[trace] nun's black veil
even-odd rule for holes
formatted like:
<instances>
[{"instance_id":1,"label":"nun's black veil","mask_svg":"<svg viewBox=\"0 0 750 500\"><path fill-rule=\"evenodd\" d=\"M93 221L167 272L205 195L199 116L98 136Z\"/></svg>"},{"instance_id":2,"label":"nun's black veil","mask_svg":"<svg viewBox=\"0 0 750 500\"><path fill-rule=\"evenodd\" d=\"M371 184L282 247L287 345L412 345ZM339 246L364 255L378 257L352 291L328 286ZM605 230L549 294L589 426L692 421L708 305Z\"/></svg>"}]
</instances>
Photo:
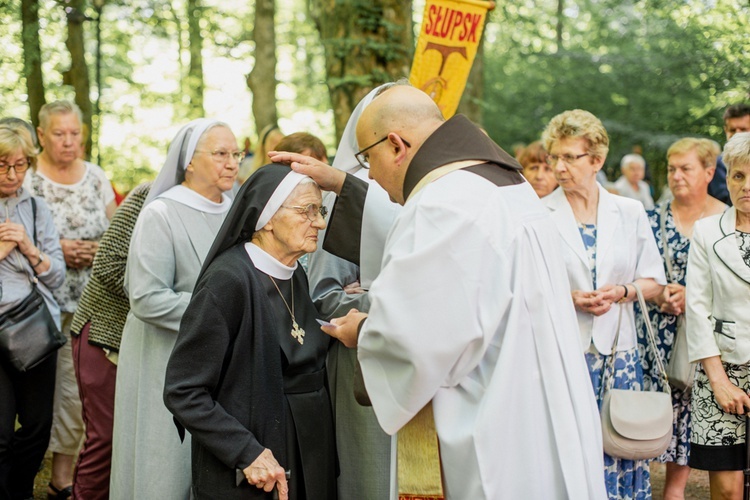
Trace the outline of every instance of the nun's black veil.
<instances>
[{"instance_id":1,"label":"nun's black veil","mask_svg":"<svg viewBox=\"0 0 750 500\"><path fill-rule=\"evenodd\" d=\"M217 235L212 246L207 255L197 280L202 277L211 263L222 253L237 244L249 241L255 231L255 227L265 207L276 189L285 177L292 171L289 166L280 164L271 164L262 167L251 176L241 187L234 199L232 206Z\"/></svg>"}]
</instances>

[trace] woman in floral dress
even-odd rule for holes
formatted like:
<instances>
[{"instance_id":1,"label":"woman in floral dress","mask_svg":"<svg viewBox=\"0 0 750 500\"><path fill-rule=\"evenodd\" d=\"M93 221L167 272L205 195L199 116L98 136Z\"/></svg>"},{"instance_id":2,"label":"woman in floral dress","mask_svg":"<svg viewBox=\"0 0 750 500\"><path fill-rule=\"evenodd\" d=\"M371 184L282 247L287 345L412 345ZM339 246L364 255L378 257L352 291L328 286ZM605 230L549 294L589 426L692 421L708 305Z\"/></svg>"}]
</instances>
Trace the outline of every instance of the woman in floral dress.
<instances>
[{"instance_id":1,"label":"woman in floral dress","mask_svg":"<svg viewBox=\"0 0 750 500\"><path fill-rule=\"evenodd\" d=\"M58 352L52 431L49 448L52 453L52 473L48 493L52 497L61 500L72 496L73 460L79 450L84 431L84 427L72 353L71 324L79 299L88 280L99 240L107 228L116 208L113 189L103 170L98 166L80 159L82 143L82 115L79 107L69 101L55 101L42 107L39 114L38 138L43 150L38 157L37 166L27 174L24 185L32 195L44 198L51 210L59 235L67 270L64 284L52 292L61 309L62 332L70 339Z\"/></svg>"},{"instance_id":2,"label":"woman in floral dress","mask_svg":"<svg viewBox=\"0 0 750 500\"><path fill-rule=\"evenodd\" d=\"M543 133L544 149L550 153L547 158L561 187L543 199L561 236L561 251L564 257L580 331L581 349L585 354L593 390L600 406L603 397L602 384L605 375L613 378L613 388L640 390L643 377L638 353L632 302L637 301L636 283L648 299L661 294L665 280L661 260L642 205L637 201L610 194L596 182L596 174L602 168L608 152L609 138L600 120L585 110L571 110L554 117ZM651 492L648 462L644 460L632 461L604 454L604 476L609 499L651 499ZM607 370L613 355L614 371ZM616 347L614 341L619 327L619 337Z\"/></svg>"},{"instance_id":3,"label":"woman in floral dress","mask_svg":"<svg viewBox=\"0 0 750 500\"><path fill-rule=\"evenodd\" d=\"M688 254L694 223L700 218L722 212L727 208L725 204L709 196L707 190L713 175L719 149L715 142L706 139L686 138L674 143L667 152L668 168L668 184L675 200L658 205L648 212L649 221L664 263L668 284L663 294L651 300L649 306L649 316L656 335L657 346L665 364L670 358L678 323L685 310L685 285ZM690 470L688 463L690 447L690 390L684 391L672 386L673 410L673 437L669 447L657 460L667 465L664 498L683 497ZM647 348L648 340L643 316L637 306L636 320L640 353L644 372L644 389L656 390L661 378L653 358L653 352Z\"/></svg>"}]
</instances>

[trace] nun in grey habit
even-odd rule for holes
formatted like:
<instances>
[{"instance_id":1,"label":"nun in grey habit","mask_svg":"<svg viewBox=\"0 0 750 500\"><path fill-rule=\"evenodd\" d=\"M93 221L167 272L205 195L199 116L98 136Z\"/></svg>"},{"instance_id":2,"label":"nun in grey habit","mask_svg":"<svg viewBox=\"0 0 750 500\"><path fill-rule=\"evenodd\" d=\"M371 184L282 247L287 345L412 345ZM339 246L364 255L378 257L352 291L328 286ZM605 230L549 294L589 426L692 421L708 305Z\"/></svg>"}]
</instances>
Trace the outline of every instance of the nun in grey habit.
<instances>
[{"instance_id":1,"label":"nun in grey habit","mask_svg":"<svg viewBox=\"0 0 750 500\"><path fill-rule=\"evenodd\" d=\"M162 397L167 360L176 340L180 322L190 300L197 277L211 244L231 206L231 199L224 193L232 188L237 172L237 140L226 124L208 119L199 119L191 122L181 129L170 145L168 156L146 200L133 232L128 258L125 282L131 308L122 335L116 384L112 466L110 499L188 499L190 483L190 436L182 442L175 429L172 416L164 405Z\"/></svg>"}]
</instances>

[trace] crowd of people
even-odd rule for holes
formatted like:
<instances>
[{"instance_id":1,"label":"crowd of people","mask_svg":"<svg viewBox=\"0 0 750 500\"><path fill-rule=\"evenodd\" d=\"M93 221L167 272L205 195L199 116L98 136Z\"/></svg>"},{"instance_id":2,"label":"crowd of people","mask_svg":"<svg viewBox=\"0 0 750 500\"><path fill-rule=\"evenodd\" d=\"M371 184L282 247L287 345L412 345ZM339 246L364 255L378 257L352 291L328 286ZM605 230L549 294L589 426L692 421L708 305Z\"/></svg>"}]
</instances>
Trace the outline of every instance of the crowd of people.
<instances>
[{"instance_id":1,"label":"crowd of people","mask_svg":"<svg viewBox=\"0 0 750 500\"><path fill-rule=\"evenodd\" d=\"M601 178L611 142L602 121L587 110L570 110L553 117L535 141L511 156L463 115L446 119L428 95L400 80L374 89L355 107L330 165L325 145L311 133L283 134L275 124L260 131L254 155L241 149L229 125L211 118L194 119L176 132L155 181L136 186L119 206L103 169L82 159L82 115L75 103L57 100L41 108L38 129L17 118L0 119L0 325L36 292L67 342L60 349L24 370L12 364L5 349L0 357L0 499L28 500L46 451L53 457L48 499L244 499L549 498L650 499L649 461L604 453L600 415L606 390L663 391L662 369L683 348L696 369L689 383L670 388L674 420L670 444L656 460L667 463L664 498L683 498L691 467L709 471L712 498L740 499L745 461L745 415L750 405L750 105L732 105L724 115L727 145L692 137L680 138L666 151L668 192L655 204L643 156L632 152L621 159L622 177L612 184ZM647 322L656 330L656 349L649 348Z\"/></svg>"}]
</instances>

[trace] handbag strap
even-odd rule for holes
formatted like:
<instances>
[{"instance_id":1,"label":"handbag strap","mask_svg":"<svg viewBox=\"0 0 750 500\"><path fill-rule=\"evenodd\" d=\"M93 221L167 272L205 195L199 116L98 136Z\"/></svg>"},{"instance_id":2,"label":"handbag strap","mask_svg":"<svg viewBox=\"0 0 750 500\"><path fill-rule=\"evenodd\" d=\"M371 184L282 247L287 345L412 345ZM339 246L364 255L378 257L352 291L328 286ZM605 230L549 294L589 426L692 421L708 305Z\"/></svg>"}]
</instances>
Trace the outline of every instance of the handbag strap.
<instances>
[{"instance_id":1,"label":"handbag strap","mask_svg":"<svg viewBox=\"0 0 750 500\"><path fill-rule=\"evenodd\" d=\"M673 283L678 284L672 261L671 249L668 243L666 235L667 204L661 205L660 214L661 238L664 251L664 259L667 270L667 276L670 282ZM684 322L685 314L684 312L677 316L679 322L681 317Z\"/></svg>"},{"instance_id":2,"label":"handbag strap","mask_svg":"<svg viewBox=\"0 0 750 500\"><path fill-rule=\"evenodd\" d=\"M667 240L666 233L667 203L661 206L660 213L661 239L664 252L664 258L667 269L667 273L671 282L676 283L675 275L672 264L670 248Z\"/></svg>"},{"instance_id":3,"label":"handbag strap","mask_svg":"<svg viewBox=\"0 0 750 500\"><path fill-rule=\"evenodd\" d=\"M36 201L34 196L31 196L30 199L32 210L33 232L33 236L34 246L38 246L37 235L37 227L36 222L37 206ZM38 279L34 272L32 267L32 272L28 274L31 285L35 288L38 286ZM22 270L24 267L21 263Z\"/></svg>"},{"instance_id":4,"label":"handbag strap","mask_svg":"<svg viewBox=\"0 0 750 500\"><path fill-rule=\"evenodd\" d=\"M656 339L650 319L646 303L640 286L634 282L633 285L635 287L647 332L648 341L652 351L655 362L664 381L664 392L669 392L669 383L664 364L660 356L656 344Z\"/></svg>"},{"instance_id":5,"label":"handbag strap","mask_svg":"<svg viewBox=\"0 0 750 500\"><path fill-rule=\"evenodd\" d=\"M651 349L660 374L664 380L664 392L669 392L669 383L665 368L657 349L656 344L655 336L641 288L635 281L632 284L635 288L641 310L644 318L644 322L646 326L648 343ZM623 311L625 304L619 304L620 309L619 314L616 334L613 343L611 354L608 363L609 371L606 366L604 369L603 379L607 377L608 372L612 372L608 380L603 380L600 389L600 400L603 395L601 391L610 389L613 382L614 374L614 364L622 319ZM605 388L606 383L611 386Z\"/></svg>"},{"instance_id":6,"label":"handbag strap","mask_svg":"<svg viewBox=\"0 0 750 500\"><path fill-rule=\"evenodd\" d=\"M34 196L31 196L30 200L31 202L32 209L33 231L33 237L34 245L36 246L38 245L37 236L37 228L36 223L37 223L36 219L37 209L36 201Z\"/></svg>"}]
</instances>

